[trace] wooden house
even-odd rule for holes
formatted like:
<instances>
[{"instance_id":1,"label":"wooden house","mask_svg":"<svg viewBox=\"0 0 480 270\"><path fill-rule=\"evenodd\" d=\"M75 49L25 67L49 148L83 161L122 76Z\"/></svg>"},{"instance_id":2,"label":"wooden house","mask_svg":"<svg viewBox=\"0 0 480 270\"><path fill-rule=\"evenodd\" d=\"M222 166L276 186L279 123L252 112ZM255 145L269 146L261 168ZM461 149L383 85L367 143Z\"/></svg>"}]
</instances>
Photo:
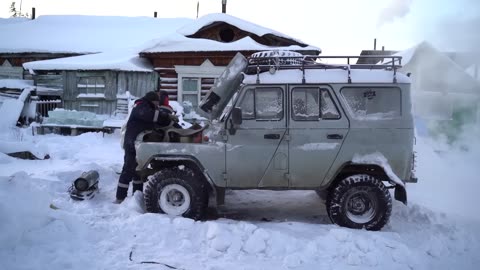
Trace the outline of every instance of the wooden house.
<instances>
[{"instance_id":1,"label":"wooden house","mask_svg":"<svg viewBox=\"0 0 480 270\"><path fill-rule=\"evenodd\" d=\"M171 98L180 102L189 101L195 107L212 86L215 80L222 72L237 52L247 56L259 51L274 50L289 50L311 55L317 55L322 51L318 48L307 44L281 33L226 14L209 14L177 30L176 35L169 40L163 40L151 47L140 52L140 56L150 60L159 76L159 89L167 91Z\"/></svg>"},{"instance_id":2,"label":"wooden house","mask_svg":"<svg viewBox=\"0 0 480 270\"><path fill-rule=\"evenodd\" d=\"M465 69L455 62L445 53L439 51L427 42L423 42L413 47L395 54L397 56L402 56L400 72L411 74L412 82L412 95L415 114L426 119L437 120L450 120L455 113L468 107L478 110L480 109L480 82L467 73Z\"/></svg>"},{"instance_id":3,"label":"wooden house","mask_svg":"<svg viewBox=\"0 0 480 270\"><path fill-rule=\"evenodd\" d=\"M16 38L4 39L0 43L0 78L33 79L37 90L37 94L42 98L60 98L71 101L76 95L72 93L78 91L71 86L95 85L94 89L85 89L84 93L91 93L101 89L103 84L107 101L115 100L117 83L112 81L118 79L121 88L122 81L136 80L137 76L143 80L145 71L126 79L122 72L117 75L116 70L101 70L79 70L79 75L71 73L77 68L69 66L65 69L48 69L40 68L36 70L23 66L23 64L40 62L57 59L66 59L112 51L136 47L184 25L193 20L184 18L161 19L146 17L87 16L75 15L50 15L40 17L34 20L16 18L0 20L0 36L12 36ZM67 102L67 108L78 108L77 104L73 106ZM107 104L112 102L105 102L105 106L111 106ZM107 108L99 112L109 111ZM82 89L77 90L82 93Z\"/></svg>"},{"instance_id":4,"label":"wooden house","mask_svg":"<svg viewBox=\"0 0 480 270\"><path fill-rule=\"evenodd\" d=\"M76 16L44 16L30 22L32 26L37 25L38 29L30 29L33 37L38 36L39 32L48 33L53 28L50 41L47 36L39 39L46 42L26 51L47 51L51 58L26 62L28 53L23 49L15 52L25 57L21 60L22 67L32 75L39 96L45 96L54 93L62 98L64 108L112 115L118 110L127 91L138 98L148 91L161 89L169 92L171 100L190 101L195 107L236 53L240 52L247 56L257 51L274 50L291 50L307 54L320 54L320 49L309 45L283 34L257 25L226 14L211 14L195 20L181 19L141 18ZM6 46L20 46L29 40L23 40ZM57 58L62 53L76 54L74 56ZM7 50L0 45L0 53Z\"/></svg>"},{"instance_id":5,"label":"wooden house","mask_svg":"<svg viewBox=\"0 0 480 270\"><path fill-rule=\"evenodd\" d=\"M86 55L82 56L49 60L32 62L24 64L25 69L34 70L37 87L62 88L63 107L68 110L89 111L98 114L116 114L120 109L123 113L127 90L133 96L142 96L145 92L157 89L158 77L151 65L146 59L140 59L137 53L126 50L120 51Z\"/></svg>"}]
</instances>

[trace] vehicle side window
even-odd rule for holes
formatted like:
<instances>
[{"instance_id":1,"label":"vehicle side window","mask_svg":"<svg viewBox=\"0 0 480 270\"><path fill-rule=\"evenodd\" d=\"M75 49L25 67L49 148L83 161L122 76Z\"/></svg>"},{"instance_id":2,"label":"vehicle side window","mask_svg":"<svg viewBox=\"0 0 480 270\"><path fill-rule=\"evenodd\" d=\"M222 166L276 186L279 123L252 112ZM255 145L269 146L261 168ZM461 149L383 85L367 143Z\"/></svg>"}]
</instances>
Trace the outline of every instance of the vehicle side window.
<instances>
[{"instance_id":1,"label":"vehicle side window","mask_svg":"<svg viewBox=\"0 0 480 270\"><path fill-rule=\"evenodd\" d=\"M324 119L340 119L340 114L328 90L324 89L321 89L321 118Z\"/></svg>"},{"instance_id":2,"label":"vehicle side window","mask_svg":"<svg viewBox=\"0 0 480 270\"><path fill-rule=\"evenodd\" d=\"M355 118L363 120L369 120L390 119L399 118L401 115L401 93L399 88L365 87L349 87L341 89L341 92Z\"/></svg>"},{"instance_id":3,"label":"vehicle side window","mask_svg":"<svg viewBox=\"0 0 480 270\"><path fill-rule=\"evenodd\" d=\"M294 120L318 121L319 117L319 88L305 88L297 88L293 89L292 94L292 115Z\"/></svg>"},{"instance_id":4,"label":"vehicle side window","mask_svg":"<svg viewBox=\"0 0 480 270\"><path fill-rule=\"evenodd\" d=\"M292 118L297 121L317 121L321 118L322 119L340 119L340 114L331 97L327 89L298 87L292 90Z\"/></svg>"},{"instance_id":5,"label":"vehicle side window","mask_svg":"<svg viewBox=\"0 0 480 270\"><path fill-rule=\"evenodd\" d=\"M241 103L242 115L242 119L247 119L245 120L251 119L255 119L255 115L254 98L254 89L248 89L245 94Z\"/></svg>"},{"instance_id":6,"label":"vehicle side window","mask_svg":"<svg viewBox=\"0 0 480 270\"><path fill-rule=\"evenodd\" d=\"M262 88L249 89L246 91L244 96L240 104L240 108L242 109L242 119L249 120L247 119L266 120L281 120L283 116L283 92L281 88L275 87L260 87Z\"/></svg>"}]
</instances>

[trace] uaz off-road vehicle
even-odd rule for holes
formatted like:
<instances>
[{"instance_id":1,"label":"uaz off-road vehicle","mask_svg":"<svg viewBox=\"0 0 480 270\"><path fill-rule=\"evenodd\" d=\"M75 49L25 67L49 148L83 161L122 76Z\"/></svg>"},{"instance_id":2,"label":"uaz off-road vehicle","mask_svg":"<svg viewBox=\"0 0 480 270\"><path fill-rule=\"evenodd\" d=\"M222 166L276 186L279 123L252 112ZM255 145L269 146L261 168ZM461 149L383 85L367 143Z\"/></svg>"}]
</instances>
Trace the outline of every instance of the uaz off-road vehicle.
<instances>
[{"instance_id":1,"label":"uaz off-road vehicle","mask_svg":"<svg viewBox=\"0 0 480 270\"><path fill-rule=\"evenodd\" d=\"M397 72L399 57L388 56L393 64L383 65L335 65L318 63L317 56L303 56L295 52L257 52L249 60L238 53L200 104L200 108L209 115L211 121L208 127L194 131L161 130L161 137L154 130L140 134L136 142L138 171L147 182L144 192L147 211L200 219L204 216L208 203L224 204L225 189L315 190L325 200L328 215L333 223L346 227L379 230L388 222L393 207L389 189L394 189L394 199L407 203L405 182L415 182L413 146L414 139L413 120L411 112L410 81L408 77ZM354 57L344 57L349 61Z\"/></svg>"}]
</instances>

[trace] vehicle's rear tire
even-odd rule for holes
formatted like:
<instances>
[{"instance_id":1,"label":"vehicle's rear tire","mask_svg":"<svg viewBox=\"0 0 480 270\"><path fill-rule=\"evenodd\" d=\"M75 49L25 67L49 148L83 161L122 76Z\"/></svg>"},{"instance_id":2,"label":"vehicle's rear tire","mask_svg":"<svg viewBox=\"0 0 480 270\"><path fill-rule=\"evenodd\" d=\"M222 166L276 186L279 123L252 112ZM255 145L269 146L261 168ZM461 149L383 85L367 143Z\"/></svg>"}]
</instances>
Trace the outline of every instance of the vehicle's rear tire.
<instances>
[{"instance_id":1,"label":"vehicle's rear tire","mask_svg":"<svg viewBox=\"0 0 480 270\"><path fill-rule=\"evenodd\" d=\"M357 229L363 229L375 231L383 228L387 223L391 214L392 206L392 200L388 190L381 181L369 175L354 175L345 178L336 184L330 191L327 197L326 205L328 214L331 221L336 224L342 226Z\"/></svg>"},{"instance_id":2,"label":"vehicle's rear tire","mask_svg":"<svg viewBox=\"0 0 480 270\"><path fill-rule=\"evenodd\" d=\"M173 216L181 216L197 220L201 220L205 214L208 202L208 192L205 183L196 177L192 170L185 167L181 169L175 167L163 169L152 175L146 185L144 193L145 203L147 212L158 213L164 213Z\"/></svg>"}]
</instances>

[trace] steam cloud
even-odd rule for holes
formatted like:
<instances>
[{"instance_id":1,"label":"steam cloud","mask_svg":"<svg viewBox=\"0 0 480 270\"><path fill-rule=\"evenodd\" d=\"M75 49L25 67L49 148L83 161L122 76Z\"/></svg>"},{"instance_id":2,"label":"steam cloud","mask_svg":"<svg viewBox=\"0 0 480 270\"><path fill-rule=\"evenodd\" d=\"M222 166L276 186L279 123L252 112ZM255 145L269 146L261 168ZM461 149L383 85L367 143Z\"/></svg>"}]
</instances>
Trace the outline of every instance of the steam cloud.
<instances>
[{"instance_id":1,"label":"steam cloud","mask_svg":"<svg viewBox=\"0 0 480 270\"><path fill-rule=\"evenodd\" d=\"M383 9L380 13L377 24L377 27L380 27L387 23L392 23L395 19L404 17L405 16L410 12L410 7L413 0L392 0L388 6Z\"/></svg>"}]
</instances>

